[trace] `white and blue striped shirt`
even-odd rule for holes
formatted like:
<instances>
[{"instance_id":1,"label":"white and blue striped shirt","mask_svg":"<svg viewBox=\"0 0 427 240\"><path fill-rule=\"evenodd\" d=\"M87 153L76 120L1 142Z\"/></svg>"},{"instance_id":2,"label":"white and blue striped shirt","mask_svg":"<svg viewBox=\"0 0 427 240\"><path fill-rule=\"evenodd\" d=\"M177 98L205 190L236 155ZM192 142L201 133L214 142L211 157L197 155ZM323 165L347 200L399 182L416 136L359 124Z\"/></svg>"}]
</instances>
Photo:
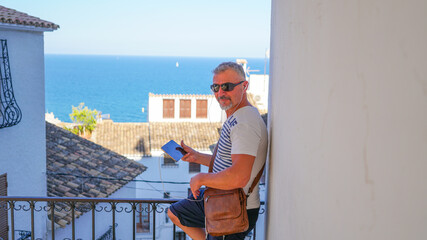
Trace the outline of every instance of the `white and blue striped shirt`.
<instances>
[{"instance_id":1,"label":"white and blue striped shirt","mask_svg":"<svg viewBox=\"0 0 427 240\"><path fill-rule=\"evenodd\" d=\"M247 192L255 177L262 167L266 159L267 147L268 142L266 125L260 116L256 108L249 106L239 109L224 122L218 143L218 148L213 167L213 174L224 170L232 165L232 154L243 154L255 156L255 160L253 165L250 179L248 183L244 188L245 192ZM259 188L257 184L252 194L249 197L247 203L247 208L250 209L259 207Z\"/></svg>"},{"instance_id":2,"label":"white and blue striped shirt","mask_svg":"<svg viewBox=\"0 0 427 240\"><path fill-rule=\"evenodd\" d=\"M235 116L233 115L227 119L223 125L221 132L220 138L218 142L218 148L216 157L214 162L213 171L214 173L219 172L231 166L232 165L231 152L232 148L231 135L231 128L235 126L237 124L237 120Z\"/></svg>"}]
</instances>

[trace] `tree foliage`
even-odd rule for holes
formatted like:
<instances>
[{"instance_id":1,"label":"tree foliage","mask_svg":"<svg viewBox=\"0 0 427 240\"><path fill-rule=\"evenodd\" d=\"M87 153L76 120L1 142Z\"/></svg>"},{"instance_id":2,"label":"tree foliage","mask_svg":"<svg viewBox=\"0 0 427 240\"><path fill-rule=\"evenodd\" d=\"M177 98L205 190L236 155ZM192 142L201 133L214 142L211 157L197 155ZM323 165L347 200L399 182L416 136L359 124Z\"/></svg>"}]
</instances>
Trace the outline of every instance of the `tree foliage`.
<instances>
[{"instance_id":1,"label":"tree foliage","mask_svg":"<svg viewBox=\"0 0 427 240\"><path fill-rule=\"evenodd\" d=\"M84 102L80 103L78 107L72 106L72 113L70 114L69 115L72 122L76 124L76 125L73 129L69 129L74 133L80 135L84 135L84 134L87 130L90 134L95 129L96 125L96 118L98 114L97 110L92 110L85 106L84 106Z\"/></svg>"}]
</instances>

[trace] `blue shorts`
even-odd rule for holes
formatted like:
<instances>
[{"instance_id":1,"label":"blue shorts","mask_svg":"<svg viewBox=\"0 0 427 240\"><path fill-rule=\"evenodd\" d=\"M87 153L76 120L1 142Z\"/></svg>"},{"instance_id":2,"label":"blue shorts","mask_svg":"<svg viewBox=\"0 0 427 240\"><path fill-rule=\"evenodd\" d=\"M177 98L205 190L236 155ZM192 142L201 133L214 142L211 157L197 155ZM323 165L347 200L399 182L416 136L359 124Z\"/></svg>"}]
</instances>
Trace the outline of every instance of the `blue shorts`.
<instances>
[{"instance_id":1,"label":"blue shorts","mask_svg":"<svg viewBox=\"0 0 427 240\"><path fill-rule=\"evenodd\" d=\"M186 199L181 200L171 205L169 209L180 221L181 224L185 226L190 227L205 228L204 202L203 199L203 190L201 190L199 197L195 200L192 194ZM243 240L248 233L253 229L258 218L259 208L254 209L247 209L249 223L249 227L247 231L240 233L233 234L224 236L226 240ZM208 240L222 240L224 237L215 237L208 235Z\"/></svg>"}]
</instances>

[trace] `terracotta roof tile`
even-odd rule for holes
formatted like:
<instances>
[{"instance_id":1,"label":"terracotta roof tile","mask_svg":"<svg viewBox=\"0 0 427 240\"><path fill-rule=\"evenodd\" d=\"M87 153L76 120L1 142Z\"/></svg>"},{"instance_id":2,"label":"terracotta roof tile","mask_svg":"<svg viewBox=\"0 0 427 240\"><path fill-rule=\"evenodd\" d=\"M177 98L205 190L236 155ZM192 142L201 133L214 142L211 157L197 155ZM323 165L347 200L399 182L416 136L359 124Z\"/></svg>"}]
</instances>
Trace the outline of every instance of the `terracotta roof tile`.
<instances>
[{"instance_id":1,"label":"terracotta roof tile","mask_svg":"<svg viewBox=\"0 0 427 240\"><path fill-rule=\"evenodd\" d=\"M186 122L174 122L162 123L158 122L142 123L115 123L110 121L97 124L93 137L94 142L119 153L123 155L132 156L151 156L151 151L160 151L162 145L172 139L178 142L182 139L190 146L195 149L205 151L209 150L209 146L216 143L219 138L219 130L221 127L221 123L208 123Z\"/></svg>"},{"instance_id":2,"label":"terracotta roof tile","mask_svg":"<svg viewBox=\"0 0 427 240\"><path fill-rule=\"evenodd\" d=\"M119 189L147 169L141 164L140 164L90 141L82 138L68 131L49 123L46 123L47 169L47 178L48 196L65 197L107 197ZM69 212L62 216L58 210L58 216L55 211L55 221L59 226L64 227L71 219ZM81 215L85 211L82 209L76 211L77 216ZM99 178L116 178L125 180L108 180ZM59 203L57 207L64 208L64 206ZM90 178L82 178L76 176L84 176ZM95 152L92 154L87 154L91 152Z\"/></svg>"},{"instance_id":3,"label":"terracotta roof tile","mask_svg":"<svg viewBox=\"0 0 427 240\"><path fill-rule=\"evenodd\" d=\"M189 146L197 150L201 150L205 151L209 150L209 145L216 144L219 138L219 130L222 124L220 123L208 123L186 122L150 122L150 128L151 150L161 150L161 146L168 142L170 140L175 140L178 144L182 139Z\"/></svg>"},{"instance_id":4,"label":"terracotta roof tile","mask_svg":"<svg viewBox=\"0 0 427 240\"><path fill-rule=\"evenodd\" d=\"M59 25L53 23L45 20L43 20L37 17L31 16L27 14L13 9L7 8L3 6L0 6L0 23L14 24L19 25L37 27L50 29L55 30L59 28Z\"/></svg>"},{"instance_id":5,"label":"terracotta roof tile","mask_svg":"<svg viewBox=\"0 0 427 240\"><path fill-rule=\"evenodd\" d=\"M123 155L142 156L149 156L151 155L149 143L149 123L115 123L111 121L103 121L102 123L98 123L95 131L92 136L92 140L96 143L101 145L118 153Z\"/></svg>"}]
</instances>

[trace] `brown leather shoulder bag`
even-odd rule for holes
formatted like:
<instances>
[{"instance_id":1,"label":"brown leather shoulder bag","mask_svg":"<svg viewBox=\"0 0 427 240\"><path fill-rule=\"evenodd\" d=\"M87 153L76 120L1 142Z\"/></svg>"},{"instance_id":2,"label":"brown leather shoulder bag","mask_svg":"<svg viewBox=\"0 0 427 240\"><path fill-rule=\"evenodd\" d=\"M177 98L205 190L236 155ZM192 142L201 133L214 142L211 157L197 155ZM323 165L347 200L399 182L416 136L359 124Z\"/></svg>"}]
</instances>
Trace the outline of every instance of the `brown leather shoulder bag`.
<instances>
[{"instance_id":1,"label":"brown leather shoulder bag","mask_svg":"<svg viewBox=\"0 0 427 240\"><path fill-rule=\"evenodd\" d=\"M249 190L247 196L242 188L227 190L223 190L212 188L207 188L204 192L205 229L207 234L214 236L222 236L246 231L248 229L249 225L246 206L246 200L250 193L251 193L261 177L265 165L264 165L254 180ZM212 172L214 162L218 146L216 146L213 156L212 156L209 168L209 172Z\"/></svg>"}]
</instances>

